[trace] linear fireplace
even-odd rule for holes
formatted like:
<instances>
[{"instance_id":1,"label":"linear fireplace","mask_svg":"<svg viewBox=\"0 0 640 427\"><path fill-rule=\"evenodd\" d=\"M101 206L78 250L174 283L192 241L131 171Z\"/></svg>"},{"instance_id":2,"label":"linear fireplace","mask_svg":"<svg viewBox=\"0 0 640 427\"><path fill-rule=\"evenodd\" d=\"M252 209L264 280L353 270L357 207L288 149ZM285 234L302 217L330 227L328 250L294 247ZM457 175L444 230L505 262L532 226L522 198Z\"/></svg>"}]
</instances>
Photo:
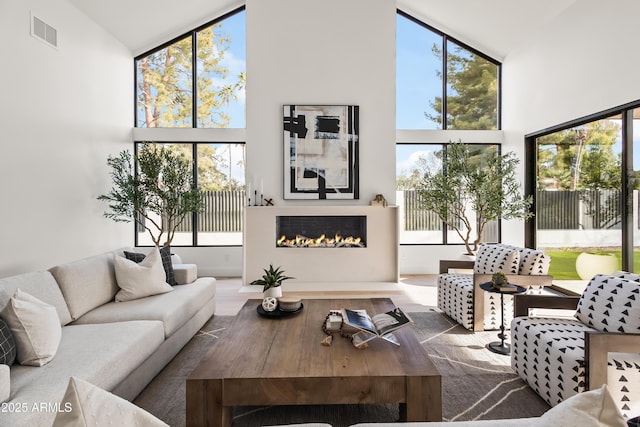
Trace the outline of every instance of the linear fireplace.
<instances>
[{"instance_id":1,"label":"linear fireplace","mask_svg":"<svg viewBox=\"0 0 640 427\"><path fill-rule=\"evenodd\" d=\"M310 215L298 216L287 216L276 216L276 246L281 248L366 248L366 241L367 219L365 215L351 216L340 215L334 216L314 216Z\"/></svg>"},{"instance_id":2,"label":"linear fireplace","mask_svg":"<svg viewBox=\"0 0 640 427\"><path fill-rule=\"evenodd\" d=\"M244 212L245 217L243 239L243 283L247 285L264 274L263 269L270 265L282 267L287 275L296 278L285 282L285 288L301 285L316 290L322 290L324 282L331 282L346 290L350 288L349 283L398 283L398 249L399 245L398 210L396 206L381 207L377 206L315 206L295 206L245 207ZM277 241L285 234L285 240L295 240L297 235L318 241L323 233L326 237L319 242L327 249L301 249L291 246L279 247ZM359 246L353 246L354 249L329 249L335 247L343 248L334 242L337 233L344 239L351 237L354 242L360 237Z\"/></svg>"}]
</instances>

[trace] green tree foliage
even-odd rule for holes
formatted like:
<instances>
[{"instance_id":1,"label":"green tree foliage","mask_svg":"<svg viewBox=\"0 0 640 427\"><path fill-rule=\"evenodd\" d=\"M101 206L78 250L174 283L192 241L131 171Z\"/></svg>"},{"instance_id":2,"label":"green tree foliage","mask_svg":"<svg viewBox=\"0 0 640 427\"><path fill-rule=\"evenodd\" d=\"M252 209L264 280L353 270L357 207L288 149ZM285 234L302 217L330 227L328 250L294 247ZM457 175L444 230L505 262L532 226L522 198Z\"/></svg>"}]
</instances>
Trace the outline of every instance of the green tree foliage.
<instances>
[{"instance_id":1,"label":"green tree foliage","mask_svg":"<svg viewBox=\"0 0 640 427\"><path fill-rule=\"evenodd\" d=\"M138 75L137 90L138 112L138 126L155 127L192 127L193 85L193 64L192 37L189 36L139 60L137 70ZM223 23L217 23L197 33L197 50L196 55L198 104L197 111L197 127L227 127L231 118L223 110L231 99L237 99L237 94L245 85L245 72L240 73L233 82L228 79L229 70L223 66L222 62L231 41L223 29Z\"/></svg>"},{"instance_id":2,"label":"green tree foliage","mask_svg":"<svg viewBox=\"0 0 640 427\"><path fill-rule=\"evenodd\" d=\"M424 172L421 183L417 189L421 197L424 209L435 212L444 223L456 232L463 241L468 254L475 253L482 238L484 229L488 222L499 218L503 219L530 218L533 214L528 211L533 201L531 197L524 197L516 177L516 168L519 162L512 151L500 156L494 148L481 150L461 142L452 142L443 150L436 153L441 162L442 167L436 171L428 167ZM471 236L475 230L475 238Z\"/></svg>"},{"instance_id":3,"label":"green tree foliage","mask_svg":"<svg viewBox=\"0 0 640 427\"><path fill-rule=\"evenodd\" d=\"M538 138L538 188L543 189L567 190L604 189L621 189L621 158L619 154L614 153L614 146L620 133L620 128L618 124L610 120L601 120L592 122L580 127L563 130Z\"/></svg>"},{"instance_id":4,"label":"green tree foliage","mask_svg":"<svg viewBox=\"0 0 640 427\"><path fill-rule=\"evenodd\" d=\"M109 193L99 196L98 200L108 202L110 211L104 213L104 216L118 222L129 222L133 220L148 231L155 245L160 246L162 239L166 236L162 245L170 245L176 229L184 220L187 215L193 212L201 212L205 207L200 191L193 186L191 162L183 155L155 143L144 143L135 159L135 166L133 157L128 150L124 150L116 156L109 156L107 162L110 167L113 186ZM136 173L134 166L138 168Z\"/></svg>"},{"instance_id":5,"label":"green tree foliage","mask_svg":"<svg viewBox=\"0 0 640 427\"><path fill-rule=\"evenodd\" d=\"M452 43L449 43L446 67L448 91L446 98L447 116L447 129L476 130L486 130L497 129L498 66L480 56ZM443 103L442 97L437 97L429 104L438 113L434 115L425 112L425 117L429 120L442 125ZM441 60L443 52L435 43L431 51ZM438 77L442 79L442 72L438 71Z\"/></svg>"},{"instance_id":6,"label":"green tree foliage","mask_svg":"<svg viewBox=\"0 0 640 427\"><path fill-rule=\"evenodd\" d=\"M239 167L243 165L245 159L234 159L232 156L232 147L237 146L236 144L224 144L220 147L215 147L210 144L198 144L197 150L198 162L198 188L203 191L239 190L244 188L244 185L239 183L233 176L232 169L237 166ZM192 159L192 144L170 144L167 148L182 155L188 159Z\"/></svg>"}]
</instances>

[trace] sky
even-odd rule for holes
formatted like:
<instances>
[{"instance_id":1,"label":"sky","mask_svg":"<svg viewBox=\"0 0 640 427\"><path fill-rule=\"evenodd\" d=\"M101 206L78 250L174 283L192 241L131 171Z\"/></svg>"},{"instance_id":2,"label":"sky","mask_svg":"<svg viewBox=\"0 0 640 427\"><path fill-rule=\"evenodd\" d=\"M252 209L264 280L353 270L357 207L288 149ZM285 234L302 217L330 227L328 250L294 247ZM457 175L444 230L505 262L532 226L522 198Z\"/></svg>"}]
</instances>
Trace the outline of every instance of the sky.
<instances>
[{"instance_id":1,"label":"sky","mask_svg":"<svg viewBox=\"0 0 640 427\"><path fill-rule=\"evenodd\" d=\"M425 112L434 113L429 102L442 94L442 80L437 74L441 67L441 61L431 51L434 44L442 49L442 39L440 35L428 30L398 14L396 20L396 34L397 44L396 59L397 63L396 74L396 129L436 129L440 126L425 119ZM225 20L223 24L225 30L232 40L229 49L225 54L224 64L229 70L229 76L237 76L240 71L246 70L246 37L245 12L241 12ZM431 155L440 146L422 146L415 144L397 145L396 154L396 174L412 170L421 155ZM230 128L245 128L245 94L243 90L237 101L230 103L228 112L231 118ZM640 147L640 120L634 122L634 146ZM634 169L640 169L640 148L634 151ZM619 142L614 148L618 153L622 147Z\"/></svg>"}]
</instances>

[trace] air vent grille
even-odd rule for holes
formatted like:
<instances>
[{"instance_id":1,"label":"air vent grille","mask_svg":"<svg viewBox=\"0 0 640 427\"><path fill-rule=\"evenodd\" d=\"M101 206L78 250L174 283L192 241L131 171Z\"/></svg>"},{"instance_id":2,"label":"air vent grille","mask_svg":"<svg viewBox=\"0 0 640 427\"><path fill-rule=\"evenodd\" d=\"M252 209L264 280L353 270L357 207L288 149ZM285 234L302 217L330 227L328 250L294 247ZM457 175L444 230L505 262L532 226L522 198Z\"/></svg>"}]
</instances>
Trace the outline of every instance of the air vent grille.
<instances>
[{"instance_id":1,"label":"air vent grille","mask_svg":"<svg viewBox=\"0 0 640 427\"><path fill-rule=\"evenodd\" d=\"M36 16L32 16L32 30L31 32L33 36L41 40L51 46L57 48L58 44L57 37L57 30L40 19Z\"/></svg>"}]
</instances>

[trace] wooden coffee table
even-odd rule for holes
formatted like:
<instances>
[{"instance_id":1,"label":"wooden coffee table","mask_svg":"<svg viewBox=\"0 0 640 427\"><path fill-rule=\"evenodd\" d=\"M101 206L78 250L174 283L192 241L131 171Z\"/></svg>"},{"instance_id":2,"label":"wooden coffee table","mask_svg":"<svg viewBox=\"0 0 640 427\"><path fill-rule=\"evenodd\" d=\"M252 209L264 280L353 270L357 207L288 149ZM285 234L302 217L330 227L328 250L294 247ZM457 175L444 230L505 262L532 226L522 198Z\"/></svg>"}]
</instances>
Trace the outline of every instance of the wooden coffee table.
<instances>
[{"instance_id":1,"label":"wooden coffee table","mask_svg":"<svg viewBox=\"0 0 640 427\"><path fill-rule=\"evenodd\" d=\"M390 310L394 306L388 298L370 299L331 299L303 300L304 308L300 313L285 318L273 319L260 316L256 310L261 301L249 300L241 310L230 327L203 358L186 382L186 408L187 426L230 426L232 422L232 410L234 406L258 406L281 405L399 403L402 421L442 421L441 376L417 339L411 327L406 327L395 332L400 347L379 338L370 342L367 349L356 349L349 340L335 334L332 346L322 346L321 341L325 336L321 326L330 309L365 309L372 315Z\"/></svg>"}]
</instances>

